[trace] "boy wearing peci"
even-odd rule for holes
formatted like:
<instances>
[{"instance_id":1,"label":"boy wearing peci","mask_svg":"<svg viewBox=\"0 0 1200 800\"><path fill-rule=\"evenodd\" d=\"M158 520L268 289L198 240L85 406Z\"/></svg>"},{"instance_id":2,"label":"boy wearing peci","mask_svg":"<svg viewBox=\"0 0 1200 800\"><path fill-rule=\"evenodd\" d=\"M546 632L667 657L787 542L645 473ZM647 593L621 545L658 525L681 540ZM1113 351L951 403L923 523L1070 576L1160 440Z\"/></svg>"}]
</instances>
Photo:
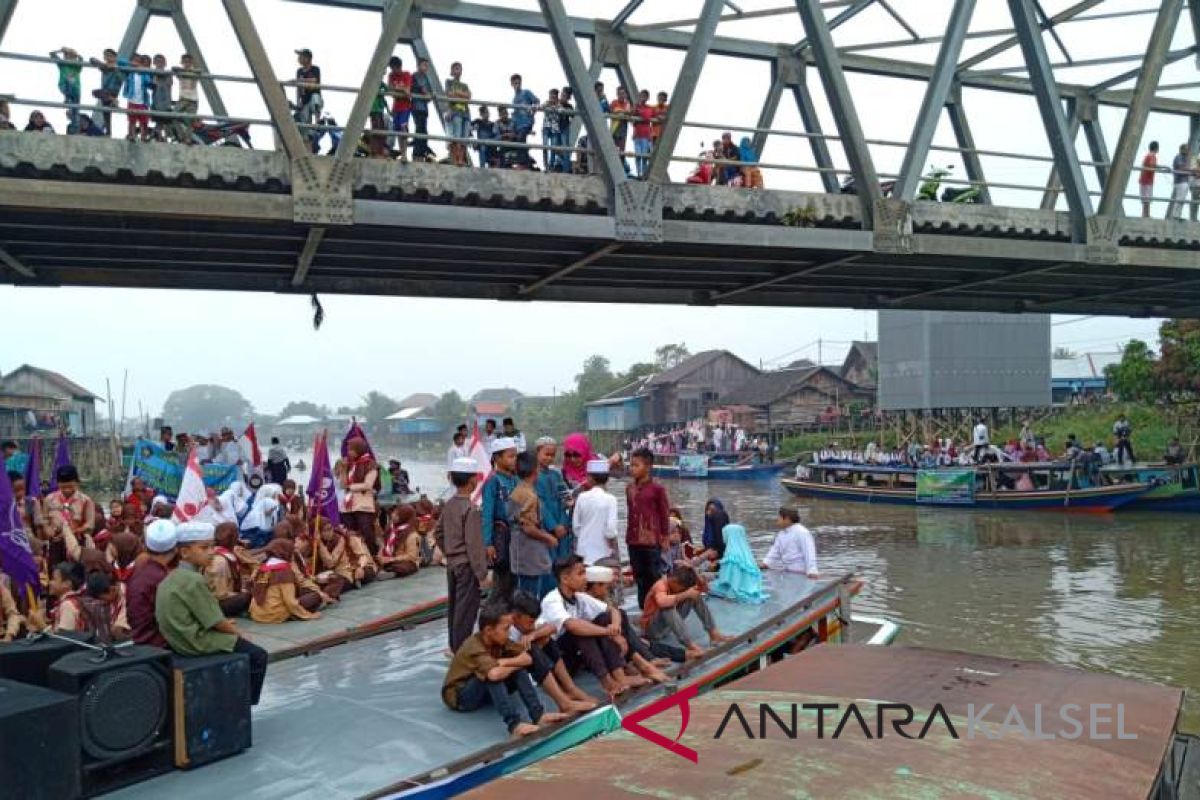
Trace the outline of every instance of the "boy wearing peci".
<instances>
[{"instance_id":1,"label":"boy wearing peci","mask_svg":"<svg viewBox=\"0 0 1200 800\"><path fill-rule=\"evenodd\" d=\"M439 517L434 534L438 546L445 555L448 587L449 644L452 652L456 652L472 634L480 606L480 594L488 572L487 558L482 532L481 513L470 500L477 483L478 467L474 459L461 457L452 461L449 476L456 495L447 501Z\"/></svg>"}]
</instances>

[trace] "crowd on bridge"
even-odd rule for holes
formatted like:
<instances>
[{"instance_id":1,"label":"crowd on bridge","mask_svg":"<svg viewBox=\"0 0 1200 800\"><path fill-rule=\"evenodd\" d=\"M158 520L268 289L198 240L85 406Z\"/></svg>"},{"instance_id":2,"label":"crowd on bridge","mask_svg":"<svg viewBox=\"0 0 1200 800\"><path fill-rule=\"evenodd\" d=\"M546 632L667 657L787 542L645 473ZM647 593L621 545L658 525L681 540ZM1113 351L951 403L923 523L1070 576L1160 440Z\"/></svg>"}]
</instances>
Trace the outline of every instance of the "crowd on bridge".
<instances>
[{"instance_id":1,"label":"crowd on bridge","mask_svg":"<svg viewBox=\"0 0 1200 800\"><path fill-rule=\"evenodd\" d=\"M511 75L512 101L476 104L476 117L471 117L472 88L464 81L462 63L454 62L443 85L435 86L430 62L422 57L414 71L407 70L400 56L392 56L369 111L369 128L356 143L356 156L473 166L472 151L480 167L585 174L596 172L595 155L582 128L572 87L548 88L544 100L527 87L521 74ZM176 66L169 66L165 55L132 54L127 60L111 48L86 61L74 48L64 47L48 54L56 65L68 135L114 136L113 113L124 100L128 141L172 141L191 145L251 143L249 123L199 116L200 74L192 56L184 53ZM670 111L668 93L642 90L631 98L625 86L618 86L611 101L603 82L595 82L593 89L627 177L646 178ZM298 62L290 105L294 119L315 154L328 142L329 153L340 147L343 130L326 111L322 77L311 50L304 48L295 51ZM687 182L763 188L757 153L748 136L735 143L731 132L726 132L702 152ZM97 113L84 113L82 77L85 65L99 70L99 86L91 92ZM32 111L24 131L55 133L55 128L41 110ZM430 107L444 119L444 138L429 133ZM0 129L15 129L7 104L0 100ZM448 154L439 160L431 145L442 139ZM530 142L540 125L541 145ZM532 154L541 147L540 165Z\"/></svg>"},{"instance_id":2,"label":"crowd on bridge","mask_svg":"<svg viewBox=\"0 0 1200 800\"><path fill-rule=\"evenodd\" d=\"M396 459L384 471L360 426L354 424L342 442L342 457L330 465L324 436L315 450L307 494L292 480L289 456L274 438L265 458L226 428L212 437L161 430L157 449L186 461L189 476L173 498L133 472L124 491L101 508L83 489L82 477L73 463L56 463L51 487L39 481L38 459L5 441L0 505L14 510L0 519L0 640L44 632L89 634L103 644L127 639L189 655L241 651L251 658L252 698L259 701L268 655L234 621L243 615L262 625L314 619L328 606L381 578L406 578L426 569L444 569L447 581L449 662L441 697L449 708L468 713L490 702L515 736L592 708L598 703L573 677L588 672L609 696L668 678L662 667L704 655L686 620L694 614L712 647L725 641L705 601L713 595L741 602L763 602L762 569L774 569L818 576L814 539L791 507L779 509L777 540L761 562L752 556L746 532L714 497L705 506L702 536L694 542L684 517L652 475L655 453L639 445L628 457L597 454L584 434L527 441L510 418L501 426L459 427L447 452L449 491L436 501L408 493L408 477ZM221 492L202 483L200 461L235 470L236 479ZM625 560L618 544L618 500L608 487L615 478L626 478ZM636 620L623 609L625 586L636 586ZM547 712L534 685L540 686L559 711ZM529 721L522 721L513 693L524 703Z\"/></svg>"}]
</instances>

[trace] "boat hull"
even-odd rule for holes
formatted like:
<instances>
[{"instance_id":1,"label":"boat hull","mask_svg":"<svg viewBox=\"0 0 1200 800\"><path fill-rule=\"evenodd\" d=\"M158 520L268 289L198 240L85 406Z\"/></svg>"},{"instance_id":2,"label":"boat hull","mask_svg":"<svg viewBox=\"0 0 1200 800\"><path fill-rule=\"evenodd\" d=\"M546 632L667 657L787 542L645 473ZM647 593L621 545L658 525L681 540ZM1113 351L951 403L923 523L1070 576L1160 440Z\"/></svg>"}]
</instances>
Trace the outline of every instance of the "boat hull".
<instances>
[{"instance_id":1,"label":"boat hull","mask_svg":"<svg viewBox=\"0 0 1200 800\"><path fill-rule=\"evenodd\" d=\"M1171 495L1156 495L1152 492L1137 498L1127 506L1130 510L1168 512L1173 513L1200 513L1200 491L1192 490L1185 490Z\"/></svg>"},{"instance_id":2,"label":"boat hull","mask_svg":"<svg viewBox=\"0 0 1200 800\"><path fill-rule=\"evenodd\" d=\"M976 495L972 500L951 504L918 503L914 489L894 489L822 483L790 479L783 479L782 484L795 495L845 501L928 507L1028 510L1049 510L1102 513L1110 512L1136 501L1146 490L1146 486L1104 487L1083 489L1024 492L1011 491Z\"/></svg>"},{"instance_id":3,"label":"boat hull","mask_svg":"<svg viewBox=\"0 0 1200 800\"><path fill-rule=\"evenodd\" d=\"M669 465L654 465L653 470L654 477L687 480L766 480L775 478L785 469L785 465L781 464L773 465L754 465L746 467L709 467L706 475L682 474L677 466Z\"/></svg>"}]
</instances>

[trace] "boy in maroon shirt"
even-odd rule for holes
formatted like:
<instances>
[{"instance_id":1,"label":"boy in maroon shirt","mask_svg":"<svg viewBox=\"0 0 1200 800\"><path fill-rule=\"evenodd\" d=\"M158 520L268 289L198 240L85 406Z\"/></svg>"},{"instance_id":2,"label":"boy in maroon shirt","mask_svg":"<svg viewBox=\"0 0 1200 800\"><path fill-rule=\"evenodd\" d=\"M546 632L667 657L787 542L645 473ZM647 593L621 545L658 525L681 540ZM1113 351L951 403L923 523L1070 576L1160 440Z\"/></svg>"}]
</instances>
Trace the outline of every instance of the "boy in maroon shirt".
<instances>
[{"instance_id":1,"label":"boy in maroon shirt","mask_svg":"<svg viewBox=\"0 0 1200 800\"><path fill-rule=\"evenodd\" d=\"M629 473L632 480L626 490L628 512L626 541L631 567L637 586L639 607L644 607L646 597L659 577L663 551L669 548L669 513L670 505L665 488L652 480L653 453L646 447L634 451L630 459Z\"/></svg>"}]
</instances>

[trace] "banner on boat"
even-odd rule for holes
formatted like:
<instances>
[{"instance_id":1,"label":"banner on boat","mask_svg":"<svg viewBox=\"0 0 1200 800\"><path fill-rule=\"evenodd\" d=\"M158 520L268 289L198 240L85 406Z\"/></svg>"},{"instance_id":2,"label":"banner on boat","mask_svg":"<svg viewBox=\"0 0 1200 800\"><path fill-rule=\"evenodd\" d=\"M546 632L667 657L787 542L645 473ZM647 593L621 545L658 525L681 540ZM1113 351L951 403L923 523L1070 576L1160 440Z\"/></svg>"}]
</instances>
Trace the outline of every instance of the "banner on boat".
<instances>
[{"instance_id":1,"label":"banner on boat","mask_svg":"<svg viewBox=\"0 0 1200 800\"><path fill-rule=\"evenodd\" d=\"M173 499L178 495L183 478L186 464L186 454L166 450L158 443L145 439L140 439L135 443L129 478L140 478L157 492ZM204 464L201 468L205 487L213 489L219 493L223 491L240 478L240 470L236 465Z\"/></svg>"},{"instance_id":2,"label":"banner on boat","mask_svg":"<svg viewBox=\"0 0 1200 800\"><path fill-rule=\"evenodd\" d=\"M707 456L696 454L685 454L678 457L679 478L707 478L709 461Z\"/></svg>"},{"instance_id":3,"label":"banner on boat","mask_svg":"<svg viewBox=\"0 0 1200 800\"><path fill-rule=\"evenodd\" d=\"M916 502L920 504L949 505L971 505L974 501L974 493L976 482L976 473L974 469L939 469L935 470L917 470Z\"/></svg>"}]
</instances>

